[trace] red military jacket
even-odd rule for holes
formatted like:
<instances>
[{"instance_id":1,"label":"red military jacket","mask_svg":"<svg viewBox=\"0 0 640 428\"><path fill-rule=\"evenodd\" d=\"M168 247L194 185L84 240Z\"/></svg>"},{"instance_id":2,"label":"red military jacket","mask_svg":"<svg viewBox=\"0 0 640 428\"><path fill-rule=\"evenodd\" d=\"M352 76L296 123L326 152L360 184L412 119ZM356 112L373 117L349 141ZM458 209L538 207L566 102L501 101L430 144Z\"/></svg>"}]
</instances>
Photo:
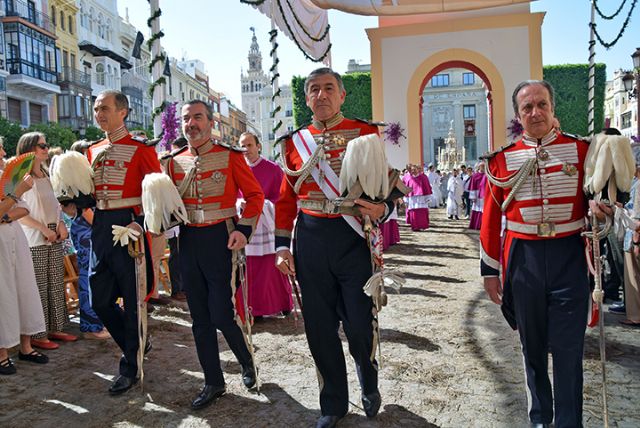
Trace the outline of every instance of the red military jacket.
<instances>
[{"instance_id":1,"label":"red military jacket","mask_svg":"<svg viewBox=\"0 0 640 428\"><path fill-rule=\"evenodd\" d=\"M529 175L503 213L500 208L502 204L512 191L511 187L502 188L487 181L482 222L480 234L481 272L482 276L497 276L502 261L503 273L508 263L509 248L514 238L533 240L562 238L576 233L582 229L588 206L582 187L584 176L584 163L589 144L580 138L558 132L554 130L540 140L533 139L527 136L491 155L488 161L488 171L496 178L504 180L514 176L523 166L527 159L536 159L533 169L533 176ZM503 224L502 217L504 213L506 219L504 240L501 235Z\"/></svg>"},{"instance_id":2,"label":"red military jacket","mask_svg":"<svg viewBox=\"0 0 640 428\"><path fill-rule=\"evenodd\" d=\"M171 156L168 160L166 171L180 192L190 220L189 226L201 227L216 224L231 218L236 218L236 202L239 189L244 196L246 203L241 219L237 222L236 229L249 238L255 229L264 201L264 195L262 189L245 160L242 152L228 146L223 146L210 140L198 148L186 147Z\"/></svg>"},{"instance_id":3,"label":"red military jacket","mask_svg":"<svg viewBox=\"0 0 640 428\"><path fill-rule=\"evenodd\" d=\"M119 209L133 207L136 214L140 214L142 187L142 180L147 173L162 172L155 147L146 145L144 140L131 136L124 126L111 133L108 133L106 138L90 146L86 154L94 172L95 195L98 209Z\"/></svg>"},{"instance_id":4,"label":"red military jacket","mask_svg":"<svg viewBox=\"0 0 640 428\"><path fill-rule=\"evenodd\" d=\"M349 141L360 136L374 133L378 134L377 126L361 121L347 119L340 113L324 123L315 120L307 128L318 142L325 142L326 151L331 168L340 176L343 154ZM298 199L315 199L322 200L327 198L314 180L312 176L307 177L301 186L297 195L294 190L294 186L298 177L284 175L280 191L280 197L275 206L276 242L276 247L289 246L294 223L298 210L297 203ZM284 160L289 169L296 171L302 167L303 161L296 149L291 136L285 142ZM339 217L341 214L326 214L303 209L306 214L322 217Z\"/></svg>"}]
</instances>

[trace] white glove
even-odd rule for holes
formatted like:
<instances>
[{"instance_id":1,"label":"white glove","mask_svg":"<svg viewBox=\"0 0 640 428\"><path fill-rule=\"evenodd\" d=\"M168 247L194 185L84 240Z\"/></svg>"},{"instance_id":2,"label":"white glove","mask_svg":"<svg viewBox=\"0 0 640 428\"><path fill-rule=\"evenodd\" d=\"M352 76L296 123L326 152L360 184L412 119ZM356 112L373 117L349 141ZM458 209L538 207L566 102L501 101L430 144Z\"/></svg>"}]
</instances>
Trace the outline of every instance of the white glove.
<instances>
[{"instance_id":1,"label":"white glove","mask_svg":"<svg viewBox=\"0 0 640 428\"><path fill-rule=\"evenodd\" d=\"M127 246L130 240L134 242L137 241L139 236L140 236L140 232L131 228L116 225L112 225L112 232L113 236L114 246L119 242L121 246Z\"/></svg>"}]
</instances>

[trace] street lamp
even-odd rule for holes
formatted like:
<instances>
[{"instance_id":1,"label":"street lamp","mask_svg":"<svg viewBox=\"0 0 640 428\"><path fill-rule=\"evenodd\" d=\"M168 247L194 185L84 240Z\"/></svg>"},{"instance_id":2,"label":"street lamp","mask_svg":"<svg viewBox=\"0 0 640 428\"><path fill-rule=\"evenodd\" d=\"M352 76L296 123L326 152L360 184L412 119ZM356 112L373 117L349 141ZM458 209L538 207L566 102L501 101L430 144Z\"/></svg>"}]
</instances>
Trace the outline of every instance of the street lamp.
<instances>
[{"instance_id":1,"label":"street lamp","mask_svg":"<svg viewBox=\"0 0 640 428\"><path fill-rule=\"evenodd\" d=\"M636 119L637 125L637 130L636 134L640 139L640 48L636 48L636 51L631 56L633 61L634 71L626 74L622 79L625 90L629 92L629 98L636 97L637 109ZM635 81L635 91L634 88L634 79Z\"/></svg>"}]
</instances>

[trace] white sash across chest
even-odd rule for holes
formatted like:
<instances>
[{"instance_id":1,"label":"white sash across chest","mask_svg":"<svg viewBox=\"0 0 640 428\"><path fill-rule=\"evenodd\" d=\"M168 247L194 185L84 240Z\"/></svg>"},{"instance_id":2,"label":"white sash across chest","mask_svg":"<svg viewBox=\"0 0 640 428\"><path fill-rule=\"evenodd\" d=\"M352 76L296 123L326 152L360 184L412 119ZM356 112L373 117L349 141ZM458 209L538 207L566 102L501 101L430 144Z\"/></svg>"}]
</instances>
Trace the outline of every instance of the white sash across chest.
<instances>
[{"instance_id":1,"label":"white sash across chest","mask_svg":"<svg viewBox=\"0 0 640 428\"><path fill-rule=\"evenodd\" d=\"M328 200L333 200L340 196L339 187L340 189L340 180L338 176L325 159L320 159L317 165L312 168L311 174L317 184ZM292 139L295 147L303 162L306 163L311 157L317 148L317 144L311 133L307 128L294 133ZM360 236L364 237L364 233L362 225L355 216L341 214L344 219Z\"/></svg>"}]
</instances>

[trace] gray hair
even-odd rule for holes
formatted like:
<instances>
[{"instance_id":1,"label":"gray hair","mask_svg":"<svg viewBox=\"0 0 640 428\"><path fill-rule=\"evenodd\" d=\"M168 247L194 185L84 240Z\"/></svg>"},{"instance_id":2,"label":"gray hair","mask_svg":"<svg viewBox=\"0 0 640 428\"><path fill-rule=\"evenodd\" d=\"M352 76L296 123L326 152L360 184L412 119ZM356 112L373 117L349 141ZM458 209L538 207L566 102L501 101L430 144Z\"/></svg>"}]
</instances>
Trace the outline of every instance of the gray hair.
<instances>
[{"instance_id":1,"label":"gray hair","mask_svg":"<svg viewBox=\"0 0 640 428\"><path fill-rule=\"evenodd\" d=\"M115 105L118 110L125 110L129 113L129 102L127 96L123 92L116 90L106 90L101 92L98 96L106 97L113 96L114 98Z\"/></svg>"},{"instance_id":2,"label":"gray hair","mask_svg":"<svg viewBox=\"0 0 640 428\"><path fill-rule=\"evenodd\" d=\"M550 97L551 105L555 111L555 92L553 88L550 83L544 80L526 80L519 83L514 90L512 96L512 101L514 112L516 117L519 117L518 108L517 98L518 94L523 88L534 85L540 85L547 89Z\"/></svg>"},{"instance_id":3,"label":"gray hair","mask_svg":"<svg viewBox=\"0 0 640 428\"><path fill-rule=\"evenodd\" d=\"M339 73L335 72L331 68L327 67L323 67L314 70L309 74L305 80L304 89L305 95L308 95L308 92L311 81L321 76L326 75L332 75L336 79L339 88L341 92L345 92L345 89L343 81Z\"/></svg>"},{"instance_id":4,"label":"gray hair","mask_svg":"<svg viewBox=\"0 0 640 428\"><path fill-rule=\"evenodd\" d=\"M200 104L204 106L206 110L206 115L208 120L213 120L213 111L212 106L201 100L197 99L193 99L184 104L183 107L189 105L191 105Z\"/></svg>"}]
</instances>

